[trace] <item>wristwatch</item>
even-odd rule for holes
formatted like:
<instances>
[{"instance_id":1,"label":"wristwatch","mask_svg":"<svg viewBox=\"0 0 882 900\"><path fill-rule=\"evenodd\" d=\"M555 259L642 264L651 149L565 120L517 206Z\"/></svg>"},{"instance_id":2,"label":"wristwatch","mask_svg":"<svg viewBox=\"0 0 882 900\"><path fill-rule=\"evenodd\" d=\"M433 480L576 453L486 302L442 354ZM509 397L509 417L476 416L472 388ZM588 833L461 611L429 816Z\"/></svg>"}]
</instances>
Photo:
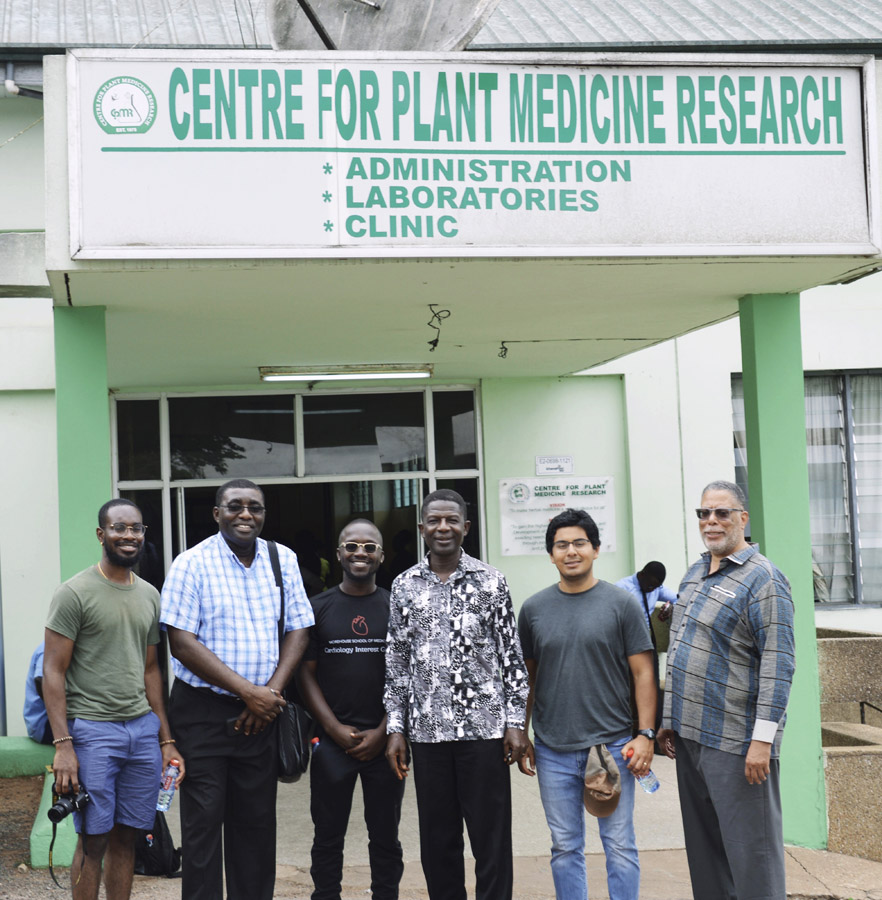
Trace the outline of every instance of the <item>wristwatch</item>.
<instances>
[{"instance_id":1,"label":"wristwatch","mask_svg":"<svg viewBox=\"0 0 882 900\"><path fill-rule=\"evenodd\" d=\"M647 738L651 741L655 741L657 732L653 729L642 729L637 732L638 735L641 735Z\"/></svg>"}]
</instances>

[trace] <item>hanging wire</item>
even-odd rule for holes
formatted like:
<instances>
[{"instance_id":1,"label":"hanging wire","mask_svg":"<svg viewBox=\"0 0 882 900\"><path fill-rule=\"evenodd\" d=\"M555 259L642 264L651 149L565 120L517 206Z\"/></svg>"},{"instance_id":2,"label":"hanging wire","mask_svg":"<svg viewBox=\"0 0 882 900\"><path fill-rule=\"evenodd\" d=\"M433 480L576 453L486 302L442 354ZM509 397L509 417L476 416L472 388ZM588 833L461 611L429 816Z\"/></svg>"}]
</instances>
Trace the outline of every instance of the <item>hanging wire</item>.
<instances>
[{"instance_id":1,"label":"hanging wire","mask_svg":"<svg viewBox=\"0 0 882 900\"><path fill-rule=\"evenodd\" d=\"M164 25L182 8L192 0L183 0L178 5L171 9L168 15L142 36L143 37L128 48L132 49L136 48L146 40L152 33Z\"/></svg>"},{"instance_id":2,"label":"hanging wire","mask_svg":"<svg viewBox=\"0 0 882 900\"><path fill-rule=\"evenodd\" d=\"M252 0L247 0L251 20L254 49L257 49L258 45L257 37L255 16L254 11L253 4Z\"/></svg>"},{"instance_id":3,"label":"hanging wire","mask_svg":"<svg viewBox=\"0 0 882 900\"><path fill-rule=\"evenodd\" d=\"M243 28L239 13L238 0L234 0L233 7L235 12L237 24L239 29L243 49L246 48L246 42Z\"/></svg>"},{"instance_id":4,"label":"hanging wire","mask_svg":"<svg viewBox=\"0 0 882 900\"><path fill-rule=\"evenodd\" d=\"M501 341L497 355L500 359L506 359L509 351L508 344L536 344L570 342L592 342L596 343L607 342L640 342L644 343L653 339L646 337L618 337L600 338L592 337L590 338L535 339L517 340L511 340Z\"/></svg>"},{"instance_id":5,"label":"hanging wire","mask_svg":"<svg viewBox=\"0 0 882 900\"><path fill-rule=\"evenodd\" d=\"M0 143L0 149L9 144L22 135L43 121L43 116L40 117L16 133Z\"/></svg>"},{"instance_id":6,"label":"hanging wire","mask_svg":"<svg viewBox=\"0 0 882 900\"><path fill-rule=\"evenodd\" d=\"M430 348L430 352L434 352L438 345L440 340L441 329L440 327L444 320L450 317L451 313L449 309L436 309L437 304L427 304L432 313L432 317L427 324L431 328L436 332L436 336L428 342Z\"/></svg>"}]
</instances>

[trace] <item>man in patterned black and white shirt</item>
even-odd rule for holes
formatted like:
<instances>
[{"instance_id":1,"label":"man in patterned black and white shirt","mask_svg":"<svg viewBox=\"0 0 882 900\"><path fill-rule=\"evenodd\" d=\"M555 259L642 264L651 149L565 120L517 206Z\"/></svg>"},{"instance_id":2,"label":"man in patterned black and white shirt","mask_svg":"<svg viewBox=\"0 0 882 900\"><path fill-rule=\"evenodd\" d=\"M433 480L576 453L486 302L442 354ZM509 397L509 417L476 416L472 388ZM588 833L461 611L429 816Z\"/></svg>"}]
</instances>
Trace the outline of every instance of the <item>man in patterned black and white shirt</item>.
<instances>
[{"instance_id":1,"label":"man in patterned black and white shirt","mask_svg":"<svg viewBox=\"0 0 882 900\"><path fill-rule=\"evenodd\" d=\"M527 747L524 729L528 683L509 590L503 574L465 553L461 547L469 529L465 500L453 490L439 490L427 495L422 504L420 530L429 552L422 561L401 574L393 583L387 643L385 705L388 718L387 759L400 779L408 775L407 737L413 756L420 829L421 860L431 900L465 895L463 821L467 825L476 871L476 900L505 900L512 897L511 793L508 765L520 761Z\"/></svg>"}]
</instances>

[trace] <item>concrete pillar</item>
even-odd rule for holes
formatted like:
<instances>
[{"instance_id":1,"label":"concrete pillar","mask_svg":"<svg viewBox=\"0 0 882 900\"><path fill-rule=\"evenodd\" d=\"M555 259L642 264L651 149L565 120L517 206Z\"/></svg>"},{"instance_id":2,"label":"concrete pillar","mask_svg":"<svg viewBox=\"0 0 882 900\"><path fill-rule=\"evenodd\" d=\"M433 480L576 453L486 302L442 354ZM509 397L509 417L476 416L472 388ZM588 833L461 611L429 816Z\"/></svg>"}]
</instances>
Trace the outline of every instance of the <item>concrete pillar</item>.
<instances>
[{"instance_id":1,"label":"concrete pillar","mask_svg":"<svg viewBox=\"0 0 882 900\"><path fill-rule=\"evenodd\" d=\"M796 672L790 700L781 761L785 841L817 849L827 845L826 801L820 725L820 702L813 590L799 294L771 295L744 296L739 303L740 313L752 539L791 582L795 611Z\"/></svg>"},{"instance_id":2,"label":"concrete pillar","mask_svg":"<svg viewBox=\"0 0 882 900\"><path fill-rule=\"evenodd\" d=\"M54 310L60 550L60 576L63 581L100 559L100 546L96 538L97 510L111 495L112 477L105 323L105 307L70 308L60 307Z\"/></svg>"}]
</instances>

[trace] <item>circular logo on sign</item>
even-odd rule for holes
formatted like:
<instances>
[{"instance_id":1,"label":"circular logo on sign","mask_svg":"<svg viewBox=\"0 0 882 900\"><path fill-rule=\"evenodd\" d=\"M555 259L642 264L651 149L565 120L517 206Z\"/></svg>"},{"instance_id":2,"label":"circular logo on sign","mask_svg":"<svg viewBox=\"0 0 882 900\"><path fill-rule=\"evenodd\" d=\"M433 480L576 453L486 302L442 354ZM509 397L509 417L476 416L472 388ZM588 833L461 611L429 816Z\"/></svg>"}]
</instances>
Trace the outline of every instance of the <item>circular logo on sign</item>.
<instances>
[{"instance_id":1,"label":"circular logo on sign","mask_svg":"<svg viewBox=\"0 0 882 900\"><path fill-rule=\"evenodd\" d=\"M152 90L141 80L126 75L107 80L99 89L96 94L93 107L95 118L102 129L109 134L143 133L149 130L153 123L156 115L156 101Z\"/></svg>"},{"instance_id":2,"label":"circular logo on sign","mask_svg":"<svg viewBox=\"0 0 882 900\"><path fill-rule=\"evenodd\" d=\"M530 498L530 490L528 486L522 483L517 483L510 488L509 495L511 501L515 503L522 503L527 502Z\"/></svg>"}]
</instances>

